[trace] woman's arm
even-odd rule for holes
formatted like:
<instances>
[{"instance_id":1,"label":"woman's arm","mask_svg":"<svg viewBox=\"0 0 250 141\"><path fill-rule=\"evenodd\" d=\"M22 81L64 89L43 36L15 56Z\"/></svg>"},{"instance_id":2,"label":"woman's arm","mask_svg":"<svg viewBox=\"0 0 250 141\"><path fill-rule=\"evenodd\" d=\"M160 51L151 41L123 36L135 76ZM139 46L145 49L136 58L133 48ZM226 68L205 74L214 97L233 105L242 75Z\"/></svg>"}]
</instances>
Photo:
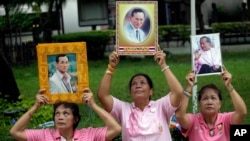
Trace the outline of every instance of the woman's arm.
<instances>
[{"instance_id":1,"label":"woman's arm","mask_svg":"<svg viewBox=\"0 0 250 141\"><path fill-rule=\"evenodd\" d=\"M177 109L175 113L178 123L181 125L182 129L188 129L190 125L190 120L187 113L187 109L192 90L195 80L195 76L194 71L190 71L190 73L186 76L186 80L188 84L183 96L183 98L181 102L181 106Z\"/></svg>"},{"instance_id":2,"label":"woman's arm","mask_svg":"<svg viewBox=\"0 0 250 141\"><path fill-rule=\"evenodd\" d=\"M95 103L94 99L93 94L89 88L85 88L87 89L84 89L84 93L83 100L96 112L105 123L105 124L107 127L106 139L107 141L111 140L118 135L121 131L121 127L118 123L110 114Z\"/></svg>"},{"instance_id":3,"label":"woman's arm","mask_svg":"<svg viewBox=\"0 0 250 141\"><path fill-rule=\"evenodd\" d=\"M45 91L45 89L41 89L37 95L36 94L36 99L35 103L26 113L21 116L19 120L15 123L13 127L11 128L10 133L16 140L23 141L27 140L26 134L25 133L25 129L26 129L29 122L35 112L39 109L42 104L46 104L48 103L48 99L43 95Z\"/></svg>"},{"instance_id":4,"label":"woman's arm","mask_svg":"<svg viewBox=\"0 0 250 141\"><path fill-rule=\"evenodd\" d=\"M101 81L100 85L98 89L98 98L101 103L106 111L111 112L113 105L113 99L111 95L110 94L110 90L112 78L112 74L113 75L116 68L119 62L119 57L118 55L115 51L111 53L109 57L109 64L107 69Z\"/></svg>"},{"instance_id":5,"label":"woman's arm","mask_svg":"<svg viewBox=\"0 0 250 141\"><path fill-rule=\"evenodd\" d=\"M168 65L167 66L166 59L166 55L159 47L159 51L156 52L154 56L155 61L156 61L161 68L163 73L164 73L166 79L169 87L171 91L170 99L171 103L171 105L175 107L179 106L180 102L182 98L183 93L183 89L180 83L172 72Z\"/></svg>"},{"instance_id":6,"label":"woman's arm","mask_svg":"<svg viewBox=\"0 0 250 141\"><path fill-rule=\"evenodd\" d=\"M233 87L231 83L231 81L232 75L227 71L225 67L223 67L224 72L222 74L222 79L227 89L228 90L232 100L232 102L234 106L235 111L234 112L232 116L232 124L241 124L247 114L247 110L246 105L244 101L238 93Z\"/></svg>"}]
</instances>

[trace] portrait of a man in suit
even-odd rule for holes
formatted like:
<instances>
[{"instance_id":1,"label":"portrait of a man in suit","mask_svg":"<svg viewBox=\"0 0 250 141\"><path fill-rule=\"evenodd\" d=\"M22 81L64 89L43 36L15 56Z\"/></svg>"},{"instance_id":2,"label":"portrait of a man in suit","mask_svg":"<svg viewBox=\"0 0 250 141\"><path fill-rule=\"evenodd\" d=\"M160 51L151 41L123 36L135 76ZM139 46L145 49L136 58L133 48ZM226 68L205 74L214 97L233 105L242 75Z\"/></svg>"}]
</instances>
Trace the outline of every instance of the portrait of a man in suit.
<instances>
[{"instance_id":1,"label":"portrait of a man in suit","mask_svg":"<svg viewBox=\"0 0 250 141\"><path fill-rule=\"evenodd\" d=\"M53 104L59 101L63 101L75 103L82 103L82 98L83 94L81 88L89 87L88 71L88 67L87 52L86 42L69 42L67 43L40 43L36 46L37 54L40 89L46 89L44 95L48 98L49 102L48 104Z\"/></svg>"},{"instance_id":2,"label":"portrait of a man in suit","mask_svg":"<svg viewBox=\"0 0 250 141\"><path fill-rule=\"evenodd\" d=\"M66 93L73 93L73 91L71 83L71 76L68 72L69 66L70 65L69 61L69 57L65 54L60 54L56 56L55 63L56 69L52 76L49 79L50 88L50 92L51 94Z\"/></svg>"},{"instance_id":3,"label":"portrait of a man in suit","mask_svg":"<svg viewBox=\"0 0 250 141\"><path fill-rule=\"evenodd\" d=\"M124 32L127 38L131 41L136 43L140 43L144 41L146 38L148 33L147 32L149 31L145 31L145 29L149 30L149 25L145 24L146 16L146 15L143 9L139 8L133 8L129 13L128 20L124 20L127 21L129 21L128 22L124 24Z\"/></svg>"}]
</instances>

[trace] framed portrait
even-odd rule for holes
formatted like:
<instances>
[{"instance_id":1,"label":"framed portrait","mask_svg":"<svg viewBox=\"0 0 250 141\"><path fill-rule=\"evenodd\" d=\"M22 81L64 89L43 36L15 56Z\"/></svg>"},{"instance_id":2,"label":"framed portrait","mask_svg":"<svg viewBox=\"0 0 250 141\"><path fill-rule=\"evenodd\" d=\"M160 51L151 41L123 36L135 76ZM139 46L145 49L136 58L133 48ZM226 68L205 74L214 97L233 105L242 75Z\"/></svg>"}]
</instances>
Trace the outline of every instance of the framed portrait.
<instances>
[{"instance_id":1,"label":"framed portrait","mask_svg":"<svg viewBox=\"0 0 250 141\"><path fill-rule=\"evenodd\" d=\"M83 88L89 87L88 70L87 54L86 47L86 42L72 42L70 43L46 43L38 44L37 46L38 68L40 88L43 89L47 89L45 94L49 99L51 105L57 101L64 101L76 103L82 103Z\"/></svg>"},{"instance_id":2,"label":"framed portrait","mask_svg":"<svg viewBox=\"0 0 250 141\"><path fill-rule=\"evenodd\" d=\"M152 55L157 51L158 39L158 14L157 1L116 1L116 50L119 55Z\"/></svg>"},{"instance_id":3,"label":"framed portrait","mask_svg":"<svg viewBox=\"0 0 250 141\"><path fill-rule=\"evenodd\" d=\"M192 54L192 67L195 72L196 76L201 76L208 75L219 74L223 71L222 68L222 60L221 47L219 33L215 33L211 34L207 34L197 35L191 36Z\"/></svg>"}]
</instances>

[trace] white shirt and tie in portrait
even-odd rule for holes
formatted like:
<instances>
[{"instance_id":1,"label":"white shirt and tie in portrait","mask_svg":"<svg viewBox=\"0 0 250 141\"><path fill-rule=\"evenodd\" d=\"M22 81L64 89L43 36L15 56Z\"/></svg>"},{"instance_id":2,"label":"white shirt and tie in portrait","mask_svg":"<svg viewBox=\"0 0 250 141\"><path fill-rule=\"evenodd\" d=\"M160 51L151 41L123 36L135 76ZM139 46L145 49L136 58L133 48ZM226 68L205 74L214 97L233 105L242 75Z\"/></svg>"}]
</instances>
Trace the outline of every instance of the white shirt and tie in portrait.
<instances>
[{"instance_id":1,"label":"white shirt and tie in portrait","mask_svg":"<svg viewBox=\"0 0 250 141\"><path fill-rule=\"evenodd\" d=\"M148 33L149 27L149 21L143 9L139 8L135 8L126 14L128 15L126 17L125 15L124 31L126 38L135 43L141 43L145 40Z\"/></svg>"},{"instance_id":2,"label":"white shirt and tie in portrait","mask_svg":"<svg viewBox=\"0 0 250 141\"><path fill-rule=\"evenodd\" d=\"M130 23L126 25L125 28L125 32L127 36L127 38L131 41L135 42L136 43L140 43L144 41L146 36L143 30L141 29L135 29L131 23Z\"/></svg>"},{"instance_id":3,"label":"white shirt and tie in portrait","mask_svg":"<svg viewBox=\"0 0 250 141\"><path fill-rule=\"evenodd\" d=\"M50 76L50 93L54 94L59 93L73 93L73 90L70 82L71 76L67 73L64 75L63 75L57 70L52 76L51 78Z\"/></svg>"},{"instance_id":4,"label":"white shirt and tie in portrait","mask_svg":"<svg viewBox=\"0 0 250 141\"><path fill-rule=\"evenodd\" d=\"M74 90L76 90L72 88L71 81L72 78L68 72L69 66L70 65L69 61L69 57L65 54L60 54L56 56L55 61L56 70L53 74L49 79L50 89L50 93L53 94L70 93L74 93Z\"/></svg>"}]
</instances>

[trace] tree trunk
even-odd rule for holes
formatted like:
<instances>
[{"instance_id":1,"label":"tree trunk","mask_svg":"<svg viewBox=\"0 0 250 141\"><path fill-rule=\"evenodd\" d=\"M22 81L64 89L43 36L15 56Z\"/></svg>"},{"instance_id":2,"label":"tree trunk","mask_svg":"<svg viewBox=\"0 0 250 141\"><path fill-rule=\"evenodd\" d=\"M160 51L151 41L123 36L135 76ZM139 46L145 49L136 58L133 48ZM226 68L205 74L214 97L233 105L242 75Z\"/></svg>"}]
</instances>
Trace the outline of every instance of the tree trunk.
<instances>
[{"instance_id":1,"label":"tree trunk","mask_svg":"<svg viewBox=\"0 0 250 141\"><path fill-rule=\"evenodd\" d=\"M52 26L52 18L51 20L52 16L52 13L53 5L55 1L54 0L50 0L49 3L49 5L47 15L47 20L44 26L44 31L43 38L45 42L50 43L52 42L52 29L53 31Z\"/></svg>"},{"instance_id":2,"label":"tree trunk","mask_svg":"<svg viewBox=\"0 0 250 141\"><path fill-rule=\"evenodd\" d=\"M4 55L5 50L4 45L5 45L4 41L4 37L5 33L6 32L2 31L0 33L0 67L1 65L0 74L0 98L4 98L5 99L9 102L14 102L18 101L18 98L20 94L18 87L16 82L11 68Z\"/></svg>"},{"instance_id":3,"label":"tree trunk","mask_svg":"<svg viewBox=\"0 0 250 141\"><path fill-rule=\"evenodd\" d=\"M5 58L2 50L0 52L0 67L1 65L0 74L0 98L4 98L5 99L9 102L14 102L18 101L18 98L20 94L17 84L15 80L15 78L12 71L11 67ZM0 36L0 49L4 49L3 48L3 36ZM1 35L3 35L2 32Z\"/></svg>"}]
</instances>

